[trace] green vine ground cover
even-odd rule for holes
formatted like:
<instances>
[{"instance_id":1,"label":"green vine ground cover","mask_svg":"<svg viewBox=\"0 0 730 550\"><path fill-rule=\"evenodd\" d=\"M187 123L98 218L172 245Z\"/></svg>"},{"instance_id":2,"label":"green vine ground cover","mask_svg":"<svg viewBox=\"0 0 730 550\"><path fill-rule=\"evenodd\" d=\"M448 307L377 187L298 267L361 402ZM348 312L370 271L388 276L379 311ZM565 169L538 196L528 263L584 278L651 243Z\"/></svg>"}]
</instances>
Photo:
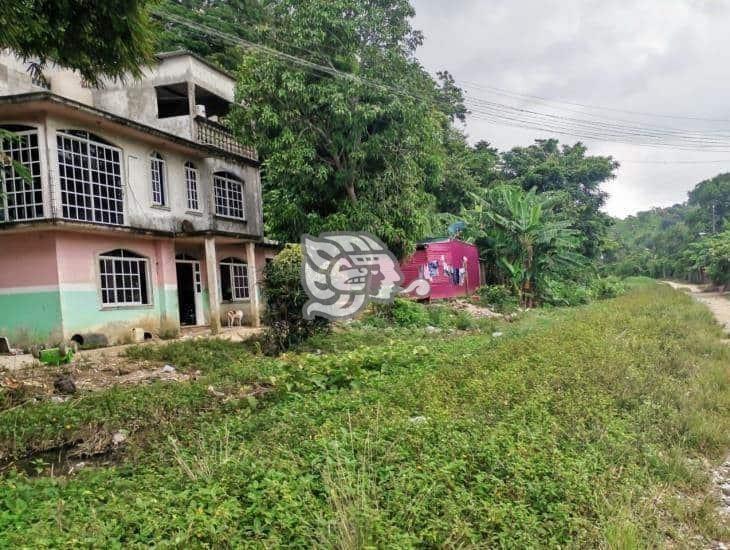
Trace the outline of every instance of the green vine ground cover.
<instances>
[{"instance_id":1,"label":"green vine ground cover","mask_svg":"<svg viewBox=\"0 0 730 550\"><path fill-rule=\"evenodd\" d=\"M72 477L31 477L7 468L0 479L0 547L87 546L122 547L374 547L589 547L706 546L709 541L729 539L728 527L717 517L708 471L730 448L730 348L707 310L669 287L644 285L623 296L578 308L536 312L500 329L505 335L495 339L490 330L429 334L422 329L356 328L314 340L303 349L272 360L226 342L189 342L133 350L131 354L175 363L181 370L201 369L200 379L190 383L108 390L62 403L30 404L0 412L0 457L8 458L69 441L92 428L127 429L133 434L117 466L83 469ZM260 398L212 399L206 386L241 397L256 382L275 388Z\"/></svg>"}]
</instances>

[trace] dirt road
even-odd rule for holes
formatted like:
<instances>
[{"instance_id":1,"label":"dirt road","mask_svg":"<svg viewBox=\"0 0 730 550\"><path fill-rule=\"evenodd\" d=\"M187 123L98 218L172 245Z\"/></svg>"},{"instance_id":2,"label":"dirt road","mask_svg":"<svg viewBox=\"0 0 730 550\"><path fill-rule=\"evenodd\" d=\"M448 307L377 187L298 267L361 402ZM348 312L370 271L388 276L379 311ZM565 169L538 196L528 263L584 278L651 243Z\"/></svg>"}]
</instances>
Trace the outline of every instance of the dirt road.
<instances>
[{"instance_id":1,"label":"dirt road","mask_svg":"<svg viewBox=\"0 0 730 550\"><path fill-rule=\"evenodd\" d=\"M686 283L678 283L670 281L662 281L676 289L684 290L691 294L696 300L706 305L712 312L728 334L730 334L730 293L708 292L704 292L702 286Z\"/></svg>"},{"instance_id":2,"label":"dirt road","mask_svg":"<svg viewBox=\"0 0 730 550\"><path fill-rule=\"evenodd\" d=\"M701 286L685 283L677 283L670 281L663 281L676 289L683 290L689 293L698 301L706 305L712 312L718 321L724 328L726 333L730 335L730 295L716 292L704 292ZM719 511L722 516L730 517L730 456L728 456L723 464L712 472L712 478L720 504ZM713 550L726 550L730 548L726 541L716 541L709 547Z\"/></svg>"}]
</instances>

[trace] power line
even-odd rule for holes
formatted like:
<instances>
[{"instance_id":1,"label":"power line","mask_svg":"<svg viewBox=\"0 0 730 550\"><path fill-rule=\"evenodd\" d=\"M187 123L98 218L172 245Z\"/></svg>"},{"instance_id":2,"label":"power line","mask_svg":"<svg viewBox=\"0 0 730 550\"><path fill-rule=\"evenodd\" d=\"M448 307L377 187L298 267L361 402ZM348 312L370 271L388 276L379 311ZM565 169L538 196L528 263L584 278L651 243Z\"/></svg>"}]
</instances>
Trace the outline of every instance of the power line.
<instances>
[{"instance_id":1,"label":"power line","mask_svg":"<svg viewBox=\"0 0 730 550\"><path fill-rule=\"evenodd\" d=\"M665 164L669 165L680 164L730 164L730 159L699 160L649 160L623 159L619 161L622 164L626 163L639 164Z\"/></svg>"},{"instance_id":2,"label":"power line","mask_svg":"<svg viewBox=\"0 0 730 550\"><path fill-rule=\"evenodd\" d=\"M548 103L552 103L575 106L595 110L600 110L630 114L647 117L664 118L682 120L689 120L730 124L730 119L723 119L709 118L687 115L674 115L657 113L653 113L617 108L593 105L582 103L565 101L552 99L539 96L515 92L496 87L465 81L459 81L475 88L485 90L490 90L496 93L504 95L535 100Z\"/></svg>"},{"instance_id":3,"label":"power line","mask_svg":"<svg viewBox=\"0 0 730 550\"><path fill-rule=\"evenodd\" d=\"M606 141L646 147L692 151L730 152L730 139L725 140L722 134L709 135L699 132L632 125L626 125L592 119L568 117L521 108L480 98L468 98L464 99L470 110L470 117L500 125L531 129L596 141ZM341 78L419 101L433 101L433 97L425 97L406 90L336 69L332 64L325 66L212 28L183 18L152 9L153 15L238 45L246 49L260 52L284 62L293 64L313 73ZM701 120L697 117L668 116L670 118ZM513 94L545 101L551 101L537 96ZM608 110L628 112L635 114L652 115L625 110L606 108ZM592 107L584 104L562 102L569 105ZM486 87L505 93L509 92L493 87Z\"/></svg>"},{"instance_id":4,"label":"power line","mask_svg":"<svg viewBox=\"0 0 730 550\"><path fill-rule=\"evenodd\" d=\"M652 129L635 126L628 126L587 119L580 119L549 114L486 101L475 101L467 99L466 103L473 111L483 114L490 114L498 117L510 115L526 117L545 124L560 123L566 123L578 128L588 129L593 132L601 132L607 136L630 137L640 137L665 143L672 141L682 144L692 144L714 146L730 146L730 140L726 140L694 134L662 133Z\"/></svg>"},{"instance_id":5,"label":"power line","mask_svg":"<svg viewBox=\"0 0 730 550\"><path fill-rule=\"evenodd\" d=\"M675 136L679 137L713 139L720 137L730 138L730 132L722 130L715 130L708 132L653 126L649 126L641 124L637 125L635 121L630 121L623 119L609 118L598 115L598 120L594 119L577 119L549 113L544 113L532 111L523 107L518 107L508 106L510 108L524 112L528 112L556 118L567 118L603 125L609 125L622 128L626 128L644 132ZM468 103L489 106L505 106L505 104L501 103L473 97L466 95L464 100ZM559 110L584 115L588 114L582 111L567 109L559 109ZM619 122L626 124L617 124Z\"/></svg>"},{"instance_id":6,"label":"power line","mask_svg":"<svg viewBox=\"0 0 730 550\"><path fill-rule=\"evenodd\" d=\"M471 113L472 118L487 121L498 125L528 129L570 136L588 140L610 142L646 147L701 152L730 152L730 144L724 143L704 144L700 147L697 143L671 142L659 140L643 140L641 135L609 133L584 127L579 127L563 122L547 122L535 118L504 115L482 110L476 110Z\"/></svg>"}]
</instances>

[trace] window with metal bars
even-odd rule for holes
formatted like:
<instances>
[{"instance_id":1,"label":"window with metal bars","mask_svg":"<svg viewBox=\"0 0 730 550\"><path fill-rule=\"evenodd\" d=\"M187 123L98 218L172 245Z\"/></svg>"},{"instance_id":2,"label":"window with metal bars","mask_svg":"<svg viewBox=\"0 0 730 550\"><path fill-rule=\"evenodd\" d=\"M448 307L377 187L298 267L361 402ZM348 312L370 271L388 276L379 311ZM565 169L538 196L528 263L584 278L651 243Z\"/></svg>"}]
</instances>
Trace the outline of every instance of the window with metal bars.
<instances>
[{"instance_id":1,"label":"window with metal bars","mask_svg":"<svg viewBox=\"0 0 730 550\"><path fill-rule=\"evenodd\" d=\"M148 260L132 251L118 249L99 255L99 264L101 300L104 306L125 306L146 305L150 304L148 282Z\"/></svg>"},{"instance_id":2,"label":"window with metal bars","mask_svg":"<svg viewBox=\"0 0 730 550\"><path fill-rule=\"evenodd\" d=\"M27 221L44 217L41 172L37 129L23 126L0 126L4 130L12 132L12 136L4 137L0 142L0 149L7 164L0 163L0 222ZM18 168L18 163L26 169L27 174Z\"/></svg>"},{"instance_id":3,"label":"window with metal bars","mask_svg":"<svg viewBox=\"0 0 730 550\"><path fill-rule=\"evenodd\" d=\"M198 187L199 173L194 164L190 162L185 162L185 174L187 193L187 209L193 211L199 211L200 209L198 194Z\"/></svg>"},{"instance_id":4,"label":"window with metal bars","mask_svg":"<svg viewBox=\"0 0 730 550\"><path fill-rule=\"evenodd\" d=\"M166 163L162 156L158 152L153 152L150 156L151 181L152 193L152 201L154 205L161 206L167 206L166 173L165 169Z\"/></svg>"},{"instance_id":5,"label":"window with metal bars","mask_svg":"<svg viewBox=\"0 0 730 550\"><path fill-rule=\"evenodd\" d=\"M248 267L247 263L237 258L226 258L220 262L221 294L222 301L234 301L245 300L249 298L249 290Z\"/></svg>"},{"instance_id":6,"label":"window with metal bars","mask_svg":"<svg viewBox=\"0 0 730 550\"><path fill-rule=\"evenodd\" d=\"M64 130L57 132L58 163L61 192L62 214L65 219L95 222L107 224L120 225L124 224L124 214L121 163L121 150L95 135L85 131L71 130Z\"/></svg>"},{"instance_id":7,"label":"window with metal bars","mask_svg":"<svg viewBox=\"0 0 730 550\"><path fill-rule=\"evenodd\" d=\"M241 220L245 220L245 207L243 189L243 182L233 174L226 172L218 172L213 175L213 183L216 215Z\"/></svg>"}]
</instances>

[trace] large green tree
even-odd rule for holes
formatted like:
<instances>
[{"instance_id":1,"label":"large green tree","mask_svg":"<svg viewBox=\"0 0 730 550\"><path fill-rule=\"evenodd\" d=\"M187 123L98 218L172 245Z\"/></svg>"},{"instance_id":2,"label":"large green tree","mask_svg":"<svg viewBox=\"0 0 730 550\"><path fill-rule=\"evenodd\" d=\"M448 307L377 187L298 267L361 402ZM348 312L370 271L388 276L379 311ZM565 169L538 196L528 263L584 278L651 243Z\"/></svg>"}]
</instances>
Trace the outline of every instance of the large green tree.
<instances>
[{"instance_id":1,"label":"large green tree","mask_svg":"<svg viewBox=\"0 0 730 550\"><path fill-rule=\"evenodd\" d=\"M499 171L500 159L500 152L487 141L481 140L474 145L471 150L469 166L469 170L471 174L476 180L479 186L483 188L487 188L495 183L500 179L501 175Z\"/></svg>"},{"instance_id":2,"label":"large green tree","mask_svg":"<svg viewBox=\"0 0 730 550\"><path fill-rule=\"evenodd\" d=\"M222 36L222 34L255 42L274 44L283 39L278 37L274 17L275 0L161 0L155 9L157 30L155 45L158 51L166 51L182 49L195 53L224 69L232 72L236 70L244 56L244 49L236 42ZM183 19L215 30L217 34L204 33L174 21L170 16Z\"/></svg>"},{"instance_id":3,"label":"large green tree","mask_svg":"<svg viewBox=\"0 0 730 550\"><path fill-rule=\"evenodd\" d=\"M587 148L581 143L570 145L560 145L557 139L539 140L527 147L517 147L502 154L502 178L520 185L526 190L534 188L539 192L557 192L562 194L564 198L556 209L564 212L564 218L574 220L574 228L578 230L582 238L581 249L586 256L594 258L599 256L603 240L611 223L610 217L600 210L607 198L607 194L600 186L615 177L615 172L619 165L611 156L587 156Z\"/></svg>"},{"instance_id":4,"label":"large green tree","mask_svg":"<svg viewBox=\"0 0 730 550\"><path fill-rule=\"evenodd\" d=\"M330 73L281 60L266 52L248 51L239 67L238 96L243 105L235 110L230 121L242 140L255 143L264 160L266 226L274 237L296 241L303 232L316 233L327 230L368 230L378 235L398 254L408 253L416 240L428 234L438 200L433 193L441 186L446 160L445 133L451 120L460 116L458 97L449 77L442 77L440 84L428 75L412 56L422 37L410 25L413 9L407 0L313 0L304 3L293 0L279 0L272 11L280 35L288 38L280 49L297 56L306 51L307 57L329 67ZM458 192L442 200L448 206L459 203Z\"/></svg>"},{"instance_id":5,"label":"large green tree","mask_svg":"<svg viewBox=\"0 0 730 550\"><path fill-rule=\"evenodd\" d=\"M0 49L9 48L22 57L32 62L31 68L41 78L43 67L49 62L55 62L62 66L77 70L88 82L97 83L100 77L122 78L128 75L136 76L141 74L142 67L153 59L153 34L146 7L148 0L6 0L0 8Z\"/></svg>"}]
</instances>

